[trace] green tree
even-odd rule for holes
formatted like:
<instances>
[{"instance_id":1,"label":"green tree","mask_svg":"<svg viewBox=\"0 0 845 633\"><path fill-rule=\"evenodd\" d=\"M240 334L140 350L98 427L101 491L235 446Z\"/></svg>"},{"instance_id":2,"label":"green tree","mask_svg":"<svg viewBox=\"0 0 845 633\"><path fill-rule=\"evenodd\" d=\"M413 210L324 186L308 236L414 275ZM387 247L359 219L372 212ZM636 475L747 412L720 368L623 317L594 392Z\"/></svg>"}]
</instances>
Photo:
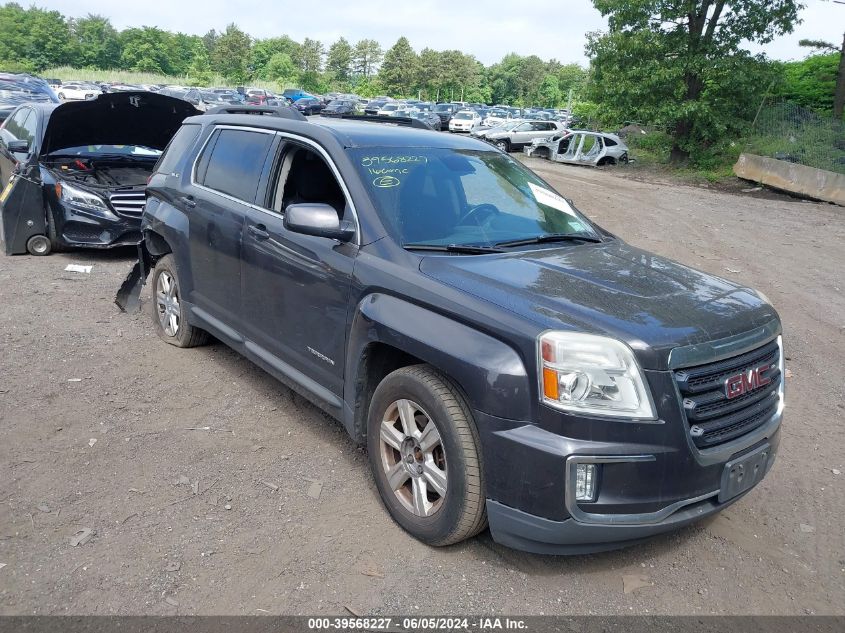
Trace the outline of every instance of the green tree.
<instances>
[{"instance_id":1,"label":"green tree","mask_svg":"<svg viewBox=\"0 0 845 633\"><path fill-rule=\"evenodd\" d=\"M843 40L837 56L836 54L837 66L835 76L833 98L833 114L835 118L841 119L845 110L845 35L843 35ZM822 41L802 39L798 44L802 46L833 52L837 50L834 44Z\"/></svg>"},{"instance_id":2,"label":"green tree","mask_svg":"<svg viewBox=\"0 0 845 633\"><path fill-rule=\"evenodd\" d=\"M383 58L383 52L381 47L377 41L370 39L362 39L355 45L352 62L354 72L366 78L370 77L376 73L377 69Z\"/></svg>"},{"instance_id":3,"label":"green tree","mask_svg":"<svg viewBox=\"0 0 845 633\"><path fill-rule=\"evenodd\" d=\"M416 54L411 47L405 36L399 38L394 46L386 51L379 73L379 80L389 93L399 95L408 95L414 86L419 60Z\"/></svg>"},{"instance_id":4,"label":"green tree","mask_svg":"<svg viewBox=\"0 0 845 633\"><path fill-rule=\"evenodd\" d=\"M264 78L277 82L283 86L289 86L298 84L298 70L296 65L291 58L289 54L280 52L273 55L265 66Z\"/></svg>"},{"instance_id":5,"label":"green tree","mask_svg":"<svg viewBox=\"0 0 845 633\"><path fill-rule=\"evenodd\" d=\"M199 39L193 46L191 62L187 69L187 76L190 83L197 85L208 85L212 80L213 74L209 55L206 47L203 41Z\"/></svg>"},{"instance_id":6,"label":"green tree","mask_svg":"<svg viewBox=\"0 0 845 633\"><path fill-rule=\"evenodd\" d=\"M594 73L592 100L651 122L662 121L671 129L674 143L670 158L676 163L687 162L692 149L712 141L720 131L714 123L746 118L749 114L741 108L748 102L746 91L757 93L766 86L759 83L733 79L725 70L729 68L744 71L758 63L739 49L743 42L768 43L777 36L791 32L798 19L798 11L804 6L797 0L593 0L594 6L608 19L609 33L589 35L587 47ZM725 94L742 97L740 105L726 99ZM739 96L737 87L744 89Z\"/></svg>"},{"instance_id":7,"label":"green tree","mask_svg":"<svg viewBox=\"0 0 845 633\"><path fill-rule=\"evenodd\" d=\"M343 82L348 82L351 76L352 68L353 48L345 38L341 37L331 45L328 51L326 63L326 70L332 73L337 80Z\"/></svg>"},{"instance_id":8,"label":"green tree","mask_svg":"<svg viewBox=\"0 0 845 633\"><path fill-rule=\"evenodd\" d=\"M118 32L112 25L109 19L99 15L89 14L84 18L80 18L71 22L72 35L75 41L75 49L74 64L101 69L108 69L117 68L120 62L121 46Z\"/></svg>"},{"instance_id":9,"label":"green tree","mask_svg":"<svg viewBox=\"0 0 845 633\"><path fill-rule=\"evenodd\" d=\"M141 28L132 28L122 31L120 35L122 50L120 65L126 69L141 72L168 74L172 72L172 65L168 53L169 34L161 29L146 26Z\"/></svg>"},{"instance_id":10,"label":"green tree","mask_svg":"<svg viewBox=\"0 0 845 633\"><path fill-rule=\"evenodd\" d=\"M253 45L251 53L251 64L254 74L263 79L275 80L276 78L273 74L279 70L271 72L267 68L272 58L278 54L286 55L297 67L301 58L301 45L286 35L280 37L257 40Z\"/></svg>"},{"instance_id":11,"label":"green tree","mask_svg":"<svg viewBox=\"0 0 845 633\"><path fill-rule=\"evenodd\" d=\"M217 40L211 58L213 69L220 73L228 80L237 84L245 83L250 76L248 65L250 59L251 41L250 37L233 23L227 26L226 30Z\"/></svg>"}]
</instances>

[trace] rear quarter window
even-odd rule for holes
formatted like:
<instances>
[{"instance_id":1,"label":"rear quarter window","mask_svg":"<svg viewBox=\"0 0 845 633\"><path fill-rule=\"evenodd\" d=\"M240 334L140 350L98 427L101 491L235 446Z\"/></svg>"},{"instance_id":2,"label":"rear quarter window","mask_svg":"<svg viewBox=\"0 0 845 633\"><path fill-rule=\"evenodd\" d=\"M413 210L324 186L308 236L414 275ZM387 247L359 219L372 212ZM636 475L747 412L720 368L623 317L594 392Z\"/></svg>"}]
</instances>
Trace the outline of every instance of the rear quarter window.
<instances>
[{"instance_id":1,"label":"rear quarter window","mask_svg":"<svg viewBox=\"0 0 845 633\"><path fill-rule=\"evenodd\" d=\"M250 203L254 201L262 171L273 138L272 134L246 130L222 129L216 132L209 142L200 161L197 175L198 184Z\"/></svg>"},{"instance_id":2,"label":"rear quarter window","mask_svg":"<svg viewBox=\"0 0 845 633\"><path fill-rule=\"evenodd\" d=\"M170 174L175 171L180 160L184 157L195 141L199 134L201 127L200 125L183 125L169 142L165 150L154 169L154 173Z\"/></svg>"}]
</instances>

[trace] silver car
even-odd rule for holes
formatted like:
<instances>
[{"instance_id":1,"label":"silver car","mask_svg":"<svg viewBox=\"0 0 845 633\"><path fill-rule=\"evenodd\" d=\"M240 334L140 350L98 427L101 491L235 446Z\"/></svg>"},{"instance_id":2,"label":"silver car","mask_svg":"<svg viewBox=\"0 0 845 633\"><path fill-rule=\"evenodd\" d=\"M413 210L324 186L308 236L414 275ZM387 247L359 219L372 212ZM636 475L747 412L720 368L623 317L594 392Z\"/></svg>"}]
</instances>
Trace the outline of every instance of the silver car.
<instances>
[{"instance_id":1,"label":"silver car","mask_svg":"<svg viewBox=\"0 0 845 633\"><path fill-rule=\"evenodd\" d=\"M508 152L521 149L529 145L536 139L549 137L565 130L563 124L557 121L545 121L533 120L531 121L518 121L510 126L505 126L499 129L492 128L488 130L484 138L503 151Z\"/></svg>"},{"instance_id":2,"label":"silver car","mask_svg":"<svg viewBox=\"0 0 845 633\"><path fill-rule=\"evenodd\" d=\"M563 163L595 166L625 164L631 160L628 155L629 149L625 143L617 136L613 134L578 130L561 133L549 138L542 138L536 139L529 145L524 147L523 151L527 155Z\"/></svg>"}]
</instances>

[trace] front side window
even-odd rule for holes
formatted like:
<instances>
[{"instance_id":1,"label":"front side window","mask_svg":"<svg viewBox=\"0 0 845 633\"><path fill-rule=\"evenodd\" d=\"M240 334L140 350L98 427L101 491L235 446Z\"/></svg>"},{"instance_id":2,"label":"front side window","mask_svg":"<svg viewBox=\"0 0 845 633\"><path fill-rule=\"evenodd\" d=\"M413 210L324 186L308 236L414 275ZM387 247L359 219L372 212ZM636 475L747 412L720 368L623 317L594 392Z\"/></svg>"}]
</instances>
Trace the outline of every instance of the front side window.
<instances>
[{"instance_id":1,"label":"front side window","mask_svg":"<svg viewBox=\"0 0 845 633\"><path fill-rule=\"evenodd\" d=\"M229 195L249 203L254 202L261 174L268 151L273 139L271 134L248 130L222 129L214 133L203 153L198 165L196 177L198 183L213 190Z\"/></svg>"},{"instance_id":2,"label":"front side window","mask_svg":"<svg viewBox=\"0 0 845 633\"><path fill-rule=\"evenodd\" d=\"M574 209L545 183L515 160L499 152L483 150L459 150L442 148L359 148L348 150L382 220L398 242L404 245L412 244L494 246L498 243L553 233L597 235L588 220Z\"/></svg>"},{"instance_id":3,"label":"front side window","mask_svg":"<svg viewBox=\"0 0 845 633\"><path fill-rule=\"evenodd\" d=\"M340 219L345 219L347 211L347 202L343 191L331 168L321 156L311 149L290 141L281 148L276 164L272 194L269 206L276 213L283 214L290 204L313 203L327 204L336 210Z\"/></svg>"}]
</instances>

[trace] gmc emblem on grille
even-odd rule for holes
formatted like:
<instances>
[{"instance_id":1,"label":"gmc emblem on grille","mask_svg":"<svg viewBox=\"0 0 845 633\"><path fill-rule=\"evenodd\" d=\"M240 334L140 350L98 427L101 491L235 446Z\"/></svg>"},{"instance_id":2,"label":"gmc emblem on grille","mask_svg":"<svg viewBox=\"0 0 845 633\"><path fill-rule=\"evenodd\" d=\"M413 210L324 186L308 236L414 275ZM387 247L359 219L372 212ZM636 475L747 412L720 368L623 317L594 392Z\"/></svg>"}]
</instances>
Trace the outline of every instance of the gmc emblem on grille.
<instances>
[{"instance_id":1,"label":"gmc emblem on grille","mask_svg":"<svg viewBox=\"0 0 845 633\"><path fill-rule=\"evenodd\" d=\"M732 376L726 379L725 384L725 392L727 399L733 399L771 383L771 379L762 373L771 368L771 365L764 366L750 369L743 373Z\"/></svg>"}]
</instances>

